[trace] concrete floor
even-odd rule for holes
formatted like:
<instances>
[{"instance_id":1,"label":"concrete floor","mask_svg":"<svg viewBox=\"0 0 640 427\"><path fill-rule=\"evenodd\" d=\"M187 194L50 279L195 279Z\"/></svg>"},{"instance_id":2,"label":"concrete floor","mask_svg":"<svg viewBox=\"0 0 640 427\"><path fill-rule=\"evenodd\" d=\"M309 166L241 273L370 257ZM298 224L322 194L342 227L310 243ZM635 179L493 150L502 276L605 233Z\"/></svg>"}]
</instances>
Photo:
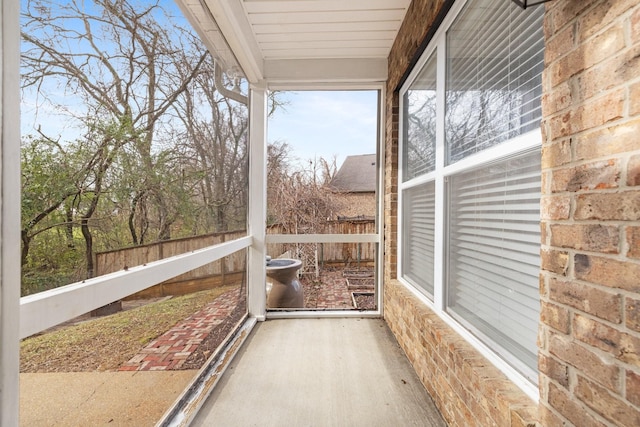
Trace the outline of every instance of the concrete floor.
<instances>
[{"instance_id":1,"label":"concrete floor","mask_svg":"<svg viewBox=\"0 0 640 427\"><path fill-rule=\"evenodd\" d=\"M224 427L267 426L350 426L446 426L386 324L379 319L283 319L266 321L256 327L198 414L191 426L219 426Z\"/></svg>"},{"instance_id":2,"label":"concrete floor","mask_svg":"<svg viewBox=\"0 0 640 427\"><path fill-rule=\"evenodd\" d=\"M30 427L35 426L68 427L87 426L126 426L135 427L154 426L187 386L197 372L192 370L179 371L113 372L39 373L20 373L20 426Z\"/></svg>"}]
</instances>

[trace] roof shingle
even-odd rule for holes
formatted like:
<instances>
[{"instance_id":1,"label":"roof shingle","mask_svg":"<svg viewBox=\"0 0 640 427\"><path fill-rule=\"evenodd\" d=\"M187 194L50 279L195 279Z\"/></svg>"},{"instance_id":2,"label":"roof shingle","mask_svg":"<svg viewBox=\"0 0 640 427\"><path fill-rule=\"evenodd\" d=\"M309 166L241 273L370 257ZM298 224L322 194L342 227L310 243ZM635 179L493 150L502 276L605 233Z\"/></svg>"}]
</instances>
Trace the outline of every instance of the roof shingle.
<instances>
[{"instance_id":1,"label":"roof shingle","mask_svg":"<svg viewBox=\"0 0 640 427\"><path fill-rule=\"evenodd\" d=\"M376 192L376 154L359 155L347 156L345 160L333 179L330 184L331 188L335 191L342 192Z\"/></svg>"}]
</instances>

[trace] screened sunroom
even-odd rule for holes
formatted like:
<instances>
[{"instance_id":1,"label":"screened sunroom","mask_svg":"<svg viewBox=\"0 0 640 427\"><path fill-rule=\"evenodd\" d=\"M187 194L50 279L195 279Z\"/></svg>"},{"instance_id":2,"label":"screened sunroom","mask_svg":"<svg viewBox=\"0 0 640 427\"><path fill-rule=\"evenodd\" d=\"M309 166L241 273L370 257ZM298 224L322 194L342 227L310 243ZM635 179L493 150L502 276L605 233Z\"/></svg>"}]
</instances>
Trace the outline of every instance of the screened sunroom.
<instances>
[{"instance_id":1,"label":"screened sunroom","mask_svg":"<svg viewBox=\"0 0 640 427\"><path fill-rule=\"evenodd\" d=\"M540 128L544 40L541 26L545 7L523 8L508 0L413 1L407 0L215 0L176 1L209 53L212 67L196 74L201 92L177 88L176 96L197 113L225 116L232 128L236 150L245 154L227 173L222 193L234 196L226 203L245 216L223 231L145 244L137 248L107 248L95 257L95 277L19 298L21 237L19 187L20 129L9 124L19 121L19 54L24 56L29 34L20 39L19 24L28 4L3 6L3 150L1 394L1 426L17 425L19 419L60 425L95 422L90 413L102 411L121 425L135 425L137 409L126 409L127 420L111 414L107 397L83 406L70 397L52 400L65 417L24 397L36 389L64 390L65 382L39 382L38 373L20 374L20 340L162 285L187 288L204 276L221 289L211 313L227 326L222 342L202 356L206 361L192 373L179 378L161 374L144 385L138 383L145 373L189 366L185 342L167 343L156 337L152 347L111 370L135 372L127 381L144 395L133 397L122 391L123 399L144 405L157 390L174 381L179 385L152 423L166 425L446 425L439 413L446 398L429 384L449 381L461 396L496 380L508 398L459 412L479 414L478 423L526 418L538 402L537 334L539 311ZM375 128L375 218L370 227L270 226L268 158L270 95L290 91L371 92L377 113ZM317 267L327 260L332 247L347 248L350 261L367 254L367 275L374 304L364 309L353 306L276 307L268 305L268 258L285 253ZM121 171L130 181L127 197L140 203L174 196L158 187L136 187L136 172L155 152L134 141L132 150L140 161ZM192 150L199 167L215 181L214 171L206 167L215 149L203 143L221 135L207 132L204 120L202 143ZM143 233L141 211L133 204L129 231L138 239ZM214 113L196 105L205 98L207 84L216 89ZM176 345L172 358L157 364L159 347ZM147 120L142 104L135 101L132 123ZM126 101L117 99L112 111L132 113ZM32 18L39 26L34 32L46 34L48 23ZM439 368L440 377L427 374L430 363ZM193 221L194 231L206 221L204 215ZM462 344L459 353L442 335ZM157 93L159 106L172 94ZM202 183L196 195L205 197L208 188ZM30 418L30 412L49 412L41 418ZM474 363L467 378L463 361ZM104 384L127 388L110 378ZM105 224L86 220L86 228ZM130 86L138 85L140 76L132 76ZM181 168L182 179L189 176L189 169ZM452 425L463 425L463 421L446 419ZM179 153L191 153L185 143ZM179 141L197 136L184 133Z\"/></svg>"}]
</instances>

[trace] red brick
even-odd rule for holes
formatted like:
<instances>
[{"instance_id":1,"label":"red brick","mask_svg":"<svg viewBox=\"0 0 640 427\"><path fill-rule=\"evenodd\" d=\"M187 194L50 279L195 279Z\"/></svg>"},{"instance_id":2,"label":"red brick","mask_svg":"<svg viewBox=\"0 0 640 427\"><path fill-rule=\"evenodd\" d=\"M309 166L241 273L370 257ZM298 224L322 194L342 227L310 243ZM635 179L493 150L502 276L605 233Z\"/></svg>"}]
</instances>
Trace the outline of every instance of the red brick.
<instances>
[{"instance_id":1,"label":"red brick","mask_svg":"<svg viewBox=\"0 0 640 427\"><path fill-rule=\"evenodd\" d=\"M575 25L566 26L563 30L552 35L546 39L545 48L545 63L550 63L571 51L575 48L575 34L576 30Z\"/></svg>"},{"instance_id":2,"label":"red brick","mask_svg":"<svg viewBox=\"0 0 640 427\"><path fill-rule=\"evenodd\" d=\"M576 402L566 390L558 387L553 384L549 384L549 396L548 400L550 405L575 426L586 427L605 427L606 425L592 416L581 406L579 402Z\"/></svg>"},{"instance_id":3,"label":"red brick","mask_svg":"<svg viewBox=\"0 0 640 427\"><path fill-rule=\"evenodd\" d=\"M538 410L540 422L540 426L547 427L566 427L565 422L557 415L542 403L539 406L539 410Z\"/></svg>"},{"instance_id":4,"label":"red brick","mask_svg":"<svg viewBox=\"0 0 640 427\"><path fill-rule=\"evenodd\" d=\"M618 26L614 26L604 31L585 41L581 48L584 49L584 55L585 67L588 68L600 62L609 58L612 54L621 51L625 46L624 30L621 24Z\"/></svg>"},{"instance_id":5,"label":"red brick","mask_svg":"<svg viewBox=\"0 0 640 427\"><path fill-rule=\"evenodd\" d=\"M545 355L539 352L538 357L538 365L539 371L566 388L569 386L569 373L567 365L550 356Z\"/></svg>"},{"instance_id":6,"label":"red brick","mask_svg":"<svg viewBox=\"0 0 640 427\"><path fill-rule=\"evenodd\" d=\"M640 136L640 118L631 121L619 124L580 135L573 135L574 141L576 160L583 160L594 159L637 150Z\"/></svg>"},{"instance_id":7,"label":"red brick","mask_svg":"<svg viewBox=\"0 0 640 427\"><path fill-rule=\"evenodd\" d=\"M578 376L577 384L574 391L576 396L603 417L621 426L636 426L640 425L640 412L618 397L597 384L585 378Z\"/></svg>"},{"instance_id":8,"label":"red brick","mask_svg":"<svg viewBox=\"0 0 640 427\"><path fill-rule=\"evenodd\" d=\"M632 42L636 43L640 42L640 9L638 9L632 14L631 19L631 34Z\"/></svg>"},{"instance_id":9,"label":"red brick","mask_svg":"<svg viewBox=\"0 0 640 427\"><path fill-rule=\"evenodd\" d=\"M549 283L549 287L550 297L553 301L564 304L609 321L616 323L622 322L622 297L618 294L602 290L586 284L552 278Z\"/></svg>"},{"instance_id":10,"label":"red brick","mask_svg":"<svg viewBox=\"0 0 640 427\"><path fill-rule=\"evenodd\" d=\"M630 329L635 331L640 332L640 299L635 299L628 296L625 300L625 325Z\"/></svg>"},{"instance_id":11,"label":"red brick","mask_svg":"<svg viewBox=\"0 0 640 427\"><path fill-rule=\"evenodd\" d=\"M640 292L640 264L629 262L625 262L613 259L579 254L574 255L574 270L576 278L610 287L627 290L633 292Z\"/></svg>"},{"instance_id":12,"label":"red brick","mask_svg":"<svg viewBox=\"0 0 640 427\"><path fill-rule=\"evenodd\" d=\"M628 186L640 186L640 155L637 155L630 158L627 167L627 178L626 182ZM640 89L638 92L638 97L640 100Z\"/></svg>"},{"instance_id":13,"label":"red brick","mask_svg":"<svg viewBox=\"0 0 640 427\"><path fill-rule=\"evenodd\" d=\"M542 169L557 167L571 162L571 144L570 140L561 140L554 143L545 145L542 148Z\"/></svg>"},{"instance_id":14,"label":"red brick","mask_svg":"<svg viewBox=\"0 0 640 427\"><path fill-rule=\"evenodd\" d=\"M579 220L610 220L633 221L640 220L640 191L628 191L617 193L597 193L581 194L576 197L576 206L574 215L574 219Z\"/></svg>"},{"instance_id":15,"label":"red brick","mask_svg":"<svg viewBox=\"0 0 640 427\"><path fill-rule=\"evenodd\" d=\"M561 332L565 333L569 333L570 322L570 318L568 310L561 306L542 301L541 303L540 320L544 323Z\"/></svg>"},{"instance_id":16,"label":"red brick","mask_svg":"<svg viewBox=\"0 0 640 427\"><path fill-rule=\"evenodd\" d=\"M636 116L640 115L640 82L630 86L628 100L629 98L629 116ZM637 61L637 64L640 64L640 61Z\"/></svg>"},{"instance_id":17,"label":"red brick","mask_svg":"<svg viewBox=\"0 0 640 427\"><path fill-rule=\"evenodd\" d=\"M631 8L637 6L637 0L617 0L613 1L590 2L594 4L596 6L589 10L578 18L579 27L578 39L583 40L590 37L605 28L617 19L621 15L625 13Z\"/></svg>"},{"instance_id":18,"label":"red brick","mask_svg":"<svg viewBox=\"0 0 640 427\"><path fill-rule=\"evenodd\" d=\"M630 371L626 371L625 381L626 399L637 406L640 406L640 374Z\"/></svg>"},{"instance_id":19,"label":"red brick","mask_svg":"<svg viewBox=\"0 0 640 427\"><path fill-rule=\"evenodd\" d=\"M621 361L638 366L640 366L640 338L620 331L602 323L579 315L575 315L573 323L573 331L576 338L586 343L609 353Z\"/></svg>"},{"instance_id":20,"label":"red brick","mask_svg":"<svg viewBox=\"0 0 640 427\"><path fill-rule=\"evenodd\" d=\"M598 96L605 91L618 87L626 87L629 81L635 79L636 75L640 74L640 62L637 58L640 53L640 46L625 50L598 65L585 70L576 80L574 90L574 104ZM635 102L631 97L630 101Z\"/></svg>"},{"instance_id":21,"label":"red brick","mask_svg":"<svg viewBox=\"0 0 640 427\"><path fill-rule=\"evenodd\" d=\"M550 132L549 137L552 140L569 137L572 134L580 132L604 125L615 120L622 118L624 114L625 94L625 90L615 90L603 96L592 100L568 112L550 118L549 123L549 128Z\"/></svg>"},{"instance_id":22,"label":"red brick","mask_svg":"<svg viewBox=\"0 0 640 427\"><path fill-rule=\"evenodd\" d=\"M610 389L614 390L619 389L620 372L618 367L612 363L608 363L585 346L580 344L568 337L556 334L553 334L549 341L549 351L559 359L576 368L596 381Z\"/></svg>"},{"instance_id":23,"label":"red brick","mask_svg":"<svg viewBox=\"0 0 640 427\"><path fill-rule=\"evenodd\" d=\"M551 191L555 193L567 191L574 192L581 190L608 189L617 188L621 173L619 160L608 160L590 164L557 170L553 172L551 187Z\"/></svg>"},{"instance_id":24,"label":"red brick","mask_svg":"<svg viewBox=\"0 0 640 427\"><path fill-rule=\"evenodd\" d=\"M569 218L571 206L571 198L568 196L543 196L541 199L541 218L545 220L560 220Z\"/></svg>"},{"instance_id":25,"label":"red brick","mask_svg":"<svg viewBox=\"0 0 640 427\"><path fill-rule=\"evenodd\" d=\"M634 226L630 226L626 228L627 241L628 245L628 251L627 256L630 258L640 259L640 227Z\"/></svg>"},{"instance_id":26,"label":"red brick","mask_svg":"<svg viewBox=\"0 0 640 427\"><path fill-rule=\"evenodd\" d=\"M564 251L561 251L549 249L541 250L541 269L552 272L561 275L565 275L568 267L568 253Z\"/></svg>"},{"instance_id":27,"label":"red brick","mask_svg":"<svg viewBox=\"0 0 640 427\"><path fill-rule=\"evenodd\" d=\"M590 2L584 1L563 1L556 5L550 4L553 8L545 18L545 21L550 21L548 25L548 31L561 31L565 25L573 22L590 4Z\"/></svg>"},{"instance_id":28,"label":"red brick","mask_svg":"<svg viewBox=\"0 0 640 427\"><path fill-rule=\"evenodd\" d=\"M581 225L579 224L573 225L558 224L550 226L551 232L551 246L557 246L565 248L571 248L579 250L607 253L619 253L619 230L617 226L607 226L599 224L593 224Z\"/></svg>"}]
</instances>

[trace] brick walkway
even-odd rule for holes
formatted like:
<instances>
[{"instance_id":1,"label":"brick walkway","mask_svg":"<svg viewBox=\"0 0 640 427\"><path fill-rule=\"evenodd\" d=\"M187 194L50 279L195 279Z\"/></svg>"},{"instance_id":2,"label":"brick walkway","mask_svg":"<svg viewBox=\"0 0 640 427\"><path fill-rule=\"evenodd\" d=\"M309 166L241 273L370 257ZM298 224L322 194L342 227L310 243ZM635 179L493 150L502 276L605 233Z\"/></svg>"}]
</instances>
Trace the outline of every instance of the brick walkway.
<instances>
[{"instance_id":1,"label":"brick walkway","mask_svg":"<svg viewBox=\"0 0 640 427\"><path fill-rule=\"evenodd\" d=\"M337 269L333 270L323 270L320 275L320 279L316 281L312 276L306 276L301 281L303 285L305 294L305 308L310 309L335 309L339 310L350 309L354 309L352 294L353 291L360 291L373 292L373 288L369 289L358 289L360 288L349 289L346 280L343 275L343 269Z\"/></svg>"},{"instance_id":2,"label":"brick walkway","mask_svg":"<svg viewBox=\"0 0 640 427\"><path fill-rule=\"evenodd\" d=\"M185 362L204 340L213 328L223 322L225 318L229 317L238 305L240 288L236 288L221 295L199 312L178 324L164 334L152 341L136 355L120 367L118 371L134 371L175 370L180 369ZM323 271L318 282L307 278L302 280L305 291L305 309L354 309L352 296L341 270Z\"/></svg>"},{"instance_id":3,"label":"brick walkway","mask_svg":"<svg viewBox=\"0 0 640 427\"><path fill-rule=\"evenodd\" d=\"M204 340L213 328L223 322L224 319L231 315L238 303L240 289L238 288L221 295L199 312L178 324L164 334L152 341L135 356L120 367L118 371L140 371L163 370L174 370L179 369Z\"/></svg>"},{"instance_id":4,"label":"brick walkway","mask_svg":"<svg viewBox=\"0 0 640 427\"><path fill-rule=\"evenodd\" d=\"M322 272L321 279L322 282L318 293L317 304L315 308L322 309L354 309L351 294L347 288L346 281L343 277L341 269L336 271Z\"/></svg>"}]
</instances>

